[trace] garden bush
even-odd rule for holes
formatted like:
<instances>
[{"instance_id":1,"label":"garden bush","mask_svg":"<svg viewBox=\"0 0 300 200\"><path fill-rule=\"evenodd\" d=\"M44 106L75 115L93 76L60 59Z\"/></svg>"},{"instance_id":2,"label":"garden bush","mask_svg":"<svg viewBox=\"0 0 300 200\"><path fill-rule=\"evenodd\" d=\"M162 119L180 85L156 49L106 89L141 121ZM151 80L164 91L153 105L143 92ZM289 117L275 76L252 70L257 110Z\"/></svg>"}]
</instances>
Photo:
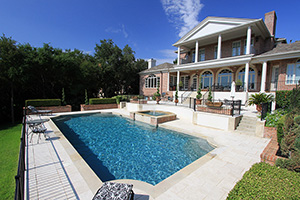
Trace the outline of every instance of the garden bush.
<instances>
[{"instance_id":1,"label":"garden bush","mask_svg":"<svg viewBox=\"0 0 300 200\"><path fill-rule=\"evenodd\" d=\"M290 100L292 92L293 91L285 91L281 90L283 91L276 91L276 99L275 97L276 104L276 108L288 108L290 104Z\"/></svg>"},{"instance_id":2,"label":"garden bush","mask_svg":"<svg viewBox=\"0 0 300 200\"><path fill-rule=\"evenodd\" d=\"M101 104L116 104L116 98L91 98L89 99L89 103L90 105Z\"/></svg>"},{"instance_id":3,"label":"garden bush","mask_svg":"<svg viewBox=\"0 0 300 200\"><path fill-rule=\"evenodd\" d=\"M30 99L25 101L25 106L29 106L29 105L38 107L57 106L61 106L61 100L59 99Z\"/></svg>"},{"instance_id":4,"label":"garden bush","mask_svg":"<svg viewBox=\"0 0 300 200\"><path fill-rule=\"evenodd\" d=\"M300 182L300 174L273 166L265 163L257 163L252 166L249 171L246 172L243 177L235 186L229 193L227 199L229 200L234 199L242 199L246 200L251 199L300 199L300 192L299 188Z\"/></svg>"},{"instance_id":5,"label":"garden bush","mask_svg":"<svg viewBox=\"0 0 300 200\"><path fill-rule=\"evenodd\" d=\"M268 127L277 127L277 125L279 121L282 117L284 115L287 113L285 110L281 109L278 109L276 110L272 113L267 113L266 117L265 118L266 121L265 126Z\"/></svg>"}]
</instances>

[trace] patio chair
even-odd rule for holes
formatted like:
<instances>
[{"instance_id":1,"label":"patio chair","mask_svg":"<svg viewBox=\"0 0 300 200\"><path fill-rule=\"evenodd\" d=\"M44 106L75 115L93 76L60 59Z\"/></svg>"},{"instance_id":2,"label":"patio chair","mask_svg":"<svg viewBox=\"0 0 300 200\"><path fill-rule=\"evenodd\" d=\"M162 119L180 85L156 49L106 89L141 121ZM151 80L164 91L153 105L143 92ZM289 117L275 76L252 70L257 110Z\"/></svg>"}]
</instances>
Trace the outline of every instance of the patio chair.
<instances>
[{"instance_id":1,"label":"patio chair","mask_svg":"<svg viewBox=\"0 0 300 200\"><path fill-rule=\"evenodd\" d=\"M52 114L52 110L38 110L33 106L29 106L27 107L31 112L31 113L35 114L39 114L43 115L44 114Z\"/></svg>"},{"instance_id":2,"label":"patio chair","mask_svg":"<svg viewBox=\"0 0 300 200\"><path fill-rule=\"evenodd\" d=\"M132 190L133 185L132 184L128 184L111 182L105 182L100 188L97 192L93 198L93 200L133 200L134 196L134 194Z\"/></svg>"},{"instance_id":3,"label":"patio chair","mask_svg":"<svg viewBox=\"0 0 300 200\"><path fill-rule=\"evenodd\" d=\"M38 123L40 124L32 124L28 125L31 131L31 135L32 133L31 137L30 142L32 142L33 134L38 134L38 143L39 141L41 133L42 135L43 133L45 138L46 138L45 131L46 133L47 129L44 125L43 123Z\"/></svg>"}]
</instances>

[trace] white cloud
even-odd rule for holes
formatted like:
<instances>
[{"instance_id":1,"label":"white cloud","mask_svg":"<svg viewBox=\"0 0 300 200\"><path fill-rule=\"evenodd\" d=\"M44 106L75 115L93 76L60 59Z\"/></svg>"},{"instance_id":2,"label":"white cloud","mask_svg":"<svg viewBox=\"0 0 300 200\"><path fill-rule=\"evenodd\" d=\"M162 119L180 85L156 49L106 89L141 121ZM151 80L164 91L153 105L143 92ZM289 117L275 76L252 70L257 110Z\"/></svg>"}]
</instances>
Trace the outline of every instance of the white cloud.
<instances>
[{"instance_id":1,"label":"white cloud","mask_svg":"<svg viewBox=\"0 0 300 200\"><path fill-rule=\"evenodd\" d=\"M156 63L157 65L167 62L173 64L173 61L176 59L177 55L178 54L174 53L174 50L170 49L163 49L158 51L161 56L153 58L157 61Z\"/></svg>"},{"instance_id":2,"label":"white cloud","mask_svg":"<svg viewBox=\"0 0 300 200\"><path fill-rule=\"evenodd\" d=\"M116 33L114 34L121 33L122 33L126 39L127 37L128 39L128 34L125 29L125 25L123 23L119 28L109 27L105 29L105 32L112 33Z\"/></svg>"},{"instance_id":3,"label":"white cloud","mask_svg":"<svg viewBox=\"0 0 300 200\"><path fill-rule=\"evenodd\" d=\"M199 22L197 19L200 12L204 5L202 4L201 4L200 0L161 0L162 5L167 16L169 21L173 24L178 31L179 33L178 32L179 38L183 36L189 31L196 26Z\"/></svg>"}]
</instances>

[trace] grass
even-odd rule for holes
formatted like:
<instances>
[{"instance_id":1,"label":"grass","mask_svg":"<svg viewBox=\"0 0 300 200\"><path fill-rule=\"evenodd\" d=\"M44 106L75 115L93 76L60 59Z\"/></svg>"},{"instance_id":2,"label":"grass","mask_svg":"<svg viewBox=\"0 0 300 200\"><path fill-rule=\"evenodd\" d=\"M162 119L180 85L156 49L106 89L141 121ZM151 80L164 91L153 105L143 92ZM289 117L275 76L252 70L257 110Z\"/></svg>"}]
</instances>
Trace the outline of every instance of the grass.
<instances>
[{"instance_id":1,"label":"grass","mask_svg":"<svg viewBox=\"0 0 300 200\"><path fill-rule=\"evenodd\" d=\"M300 192L299 188L300 182L300 173L293 172L286 169L279 168L265 163L259 163L253 165L250 170L245 173L243 177L235 186L230 192L227 198L228 200L235 199L242 199L244 200L253 199L300 199Z\"/></svg>"},{"instance_id":2,"label":"grass","mask_svg":"<svg viewBox=\"0 0 300 200\"><path fill-rule=\"evenodd\" d=\"M0 157L1 155L0 164L0 199L14 199L15 185L15 178L14 178L17 173L18 163L19 151L21 131L22 126L23 125L19 124L18 125L10 126L1 125L0 128Z\"/></svg>"}]
</instances>

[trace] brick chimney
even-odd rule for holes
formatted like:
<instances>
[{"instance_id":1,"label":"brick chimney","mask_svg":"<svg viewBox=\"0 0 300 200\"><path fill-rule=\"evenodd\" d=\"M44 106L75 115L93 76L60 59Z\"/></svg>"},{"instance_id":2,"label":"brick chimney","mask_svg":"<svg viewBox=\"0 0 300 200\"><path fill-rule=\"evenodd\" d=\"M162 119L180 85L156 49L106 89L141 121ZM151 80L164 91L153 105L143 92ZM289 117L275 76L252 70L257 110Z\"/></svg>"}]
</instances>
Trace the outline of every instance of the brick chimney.
<instances>
[{"instance_id":1,"label":"brick chimney","mask_svg":"<svg viewBox=\"0 0 300 200\"><path fill-rule=\"evenodd\" d=\"M265 13L265 17L264 21L269 31L272 36L275 36L276 26L277 17L275 11L270 11L272 12Z\"/></svg>"}]
</instances>

